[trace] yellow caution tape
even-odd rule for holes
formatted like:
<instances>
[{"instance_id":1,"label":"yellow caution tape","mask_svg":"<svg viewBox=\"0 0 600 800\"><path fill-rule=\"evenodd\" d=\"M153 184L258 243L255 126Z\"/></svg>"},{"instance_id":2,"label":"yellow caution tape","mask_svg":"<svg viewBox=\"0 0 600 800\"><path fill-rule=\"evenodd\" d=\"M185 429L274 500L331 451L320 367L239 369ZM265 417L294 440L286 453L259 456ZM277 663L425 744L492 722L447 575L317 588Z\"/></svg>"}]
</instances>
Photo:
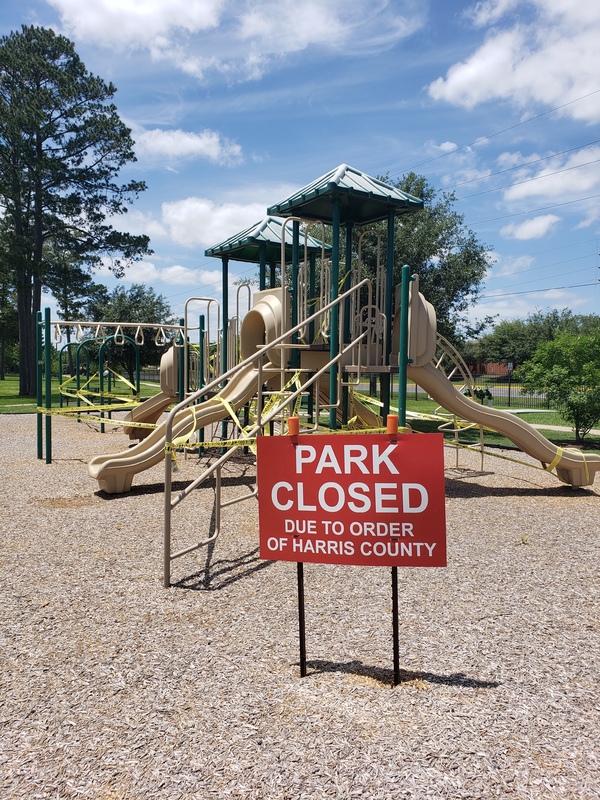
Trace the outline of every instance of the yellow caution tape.
<instances>
[{"instance_id":1,"label":"yellow caution tape","mask_svg":"<svg viewBox=\"0 0 600 800\"><path fill-rule=\"evenodd\" d=\"M558 448L561 453L557 453L558 461L556 457L550 465L541 467L509 456L502 455L493 450L483 449L479 446L471 445L466 445L454 442L450 440L445 440L445 446L451 448L468 450L480 454L482 453L487 456L501 460L505 460L528 468L542 471L549 472L556 467L562 457L563 451L569 451L580 454L582 457L585 469L586 479L589 483L589 468L586 460L585 455L582 451L572 448ZM570 483L554 473L553 474L558 480L568 485ZM416 434L422 434L417 431Z\"/></svg>"},{"instance_id":2,"label":"yellow caution tape","mask_svg":"<svg viewBox=\"0 0 600 800\"><path fill-rule=\"evenodd\" d=\"M54 408L50 409L39 407L36 409L37 413L44 414L50 416L56 415L68 418L72 416L87 416L91 420L96 421L102 424L110 424L118 426L146 428L153 429L158 426L153 423L136 422L123 419L93 416L98 413L112 413L125 409L121 406L97 406L93 407L85 406L84 407L68 408Z\"/></svg>"},{"instance_id":3,"label":"yellow caution tape","mask_svg":"<svg viewBox=\"0 0 600 800\"><path fill-rule=\"evenodd\" d=\"M227 399L222 396L217 394L214 399L222 404L231 418L234 423L241 432L243 426L242 426L238 417L232 405Z\"/></svg>"},{"instance_id":4,"label":"yellow caution tape","mask_svg":"<svg viewBox=\"0 0 600 800\"><path fill-rule=\"evenodd\" d=\"M188 434L178 437L173 440L173 444L176 448L181 447L186 444L195 432L197 428L197 416L193 408L190 409L191 413L192 429Z\"/></svg>"},{"instance_id":5,"label":"yellow caution tape","mask_svg":"<svg viewBox=\"0 0 600 800\"><path fill-rule=\"evenodd\" d=\"M125 403L131 402L131 397L124 397L123 395L112 392L100 392L89 388L93 381L99 380L100 376L97 371L78 388L69 387L70 384L76 381L76 376L71 376L58 386L59 392L64 396L73 398L92 405L91 401L87 399L89 397L102 397L106 398L117 399ZM137 397L136 387L127 379L111 370L109 371L115 375L118 380L130 387ZM140 404L138 399L137 404Z\"/></svg>"},{"instance_id":6,"label":"yellow caution tape","mask_svg":"<svg viewBox=\"0 0 600 800\"><path fill-rule=\"evenodd\" d=\"M545 467L546 471L552 472L557 465L561 461L563 453L563 448L559 447L558 446L556 454L554 458L550 464Z\"/></svg>"}]
</instances>

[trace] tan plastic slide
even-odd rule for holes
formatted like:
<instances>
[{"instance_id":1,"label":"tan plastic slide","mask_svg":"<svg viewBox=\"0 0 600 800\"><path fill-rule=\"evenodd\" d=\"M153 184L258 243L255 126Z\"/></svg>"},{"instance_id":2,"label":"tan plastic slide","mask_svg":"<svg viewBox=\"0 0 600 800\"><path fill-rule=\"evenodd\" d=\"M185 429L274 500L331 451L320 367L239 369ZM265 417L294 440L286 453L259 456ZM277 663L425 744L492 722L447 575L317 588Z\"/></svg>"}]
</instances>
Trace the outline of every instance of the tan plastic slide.
<instances>
[{"instance_id":1,"label":"tan plastic slide","mask_svg":"<svg viewBox=\"0 0 600 800\"><path fill-rule=\"evenodd\" d=\"M149 398L133 409L125 417L125 422L145 423L154 425L166 409L177 400L178 395L177 386L177 366L178 350L173 346L161 356L159 376L161 391L154 396ZM131 439L144 439L151 433L151 429L133 426L124 426L124 432Z\"/></svg>"},{"instance_id":2,"label":"tan plastic slide","mask_svg":"<svg viewBox=\"0 0 600 800\"><path fill-rule=\"evenodd\" d=\"M157 464L164 458L165 436L165 423L152 430L139 444L125 451L114 454L102 455L92 458L88 465L89 474L98 481L100 489L110 494L120 493L129 491L135 475ZM189 435L194 431L219 421L228 416L230 407L237 411L254 396L258 389L259 373L251 364L239 368L231 377L219 396L208 400L196 406L191 406L180 412L175 417L172 436L173 440ZM256 353L257 348L272 341L283 333L283 324L287 323L289 303L286 290L279 288L254 293L254 307L246 314L242 323L240 339L242 359L246 359ZM154 414L170 392L176 393L177 379L177 356L174 347L161 358L161 393L163 397L153 408L150 402L147 407ZM279 376L281 359L286 357L281 349L275 348L269 354L271 365L262 368L262 380L267 381L269 376Z\"/></svg>"},{"instance_id":3,"label":"tan plastic slide","mask_svg":"<svg viewBox=\"0 0 600 800\"><path fill-rule=\"evenodd\" d=\"M164 458L165 438L165 428L164 424L150 432L146 438L130 449L115 454L101 455L93 458L88 465L89 474L98 481L100 490L113 494L129 491L135 475L157 464ZM196 406L190 406L176 415L173 427L173 439L190 435L193 431L219 421L228 416L229 412L226 402L236 411L252 398L258 389L258 372L250 364L236 372L219 395L226 403L217 397L212 398ZM261 378L265 380L265 369Z\"/></svg>"},{"instance_id":4,"label":"tan plastic slide","mask_svg":"<svg viewBox=\"0 0 600 800\"><path fill-rule=\"evenodd\" d=\"M593 484L596 471L600 470L600 456L593 454L586 455L576 450L559 448L544 437L533 427L511 413L483 406L460 393L441 371L437 370L430 364L416 367L408 366L408 378L424 388L434 400L450 412L469 421L483 425L507 437L521 450L541 462L544 467L550 471L555 470L559 479L573 486L587 486Z\"/></svg>"},{"instance_id":5,"label":"tan plastic slide","mask_svg":"<svg viewBox=\"0 0 600 800\"><path fill-rule=\"evenodd\" d=\"M418 276L413 276L410 289L409 324L409 365L407 371L408 378L420 386L445 409L461 418L489 428L507 437L522 451L538 461L550 472L555 470L558 478L564 482L576 487L593 485L596 472L600 469L600 456L593 454L585 455L577 450L559 448L548 440L533 427L511 413L480 405L457 390L450 380L430 363L436 353L437 326L435 310L419 291ZM395 318L393 342L399 340L399 311Z\"/></svg>"}]
</instances>

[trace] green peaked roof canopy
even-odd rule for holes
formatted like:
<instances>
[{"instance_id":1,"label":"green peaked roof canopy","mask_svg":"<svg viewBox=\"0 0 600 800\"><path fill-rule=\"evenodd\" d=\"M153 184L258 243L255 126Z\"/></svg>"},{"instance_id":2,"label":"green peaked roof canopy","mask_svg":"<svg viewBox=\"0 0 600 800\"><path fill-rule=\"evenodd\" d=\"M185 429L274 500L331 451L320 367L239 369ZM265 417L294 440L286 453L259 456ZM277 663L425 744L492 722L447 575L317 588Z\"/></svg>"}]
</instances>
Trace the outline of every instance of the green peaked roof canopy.
<instances>
[{"instance_id":1,"label":"green peaked roof canopy","mask_svg":"<svg viewBox=\"0 0 600 800\"><path fill-rule=\"evenodd\" d=\"M280 262L281 254L281 237L283 221L273 216L267 216L261 221L217 245L205 250L205 256L211 256L218 257L226 255L235 260L259 264L261 248L265 249L265 261L268 263L274 260ZM293 236L292 225L287 225L285 230L286 248L286 256L291 262ZM307 246L309 252L322 253L322 241L308 235ZM300 236L300 248L302 254L304 246L304 235ZM331 250L330 245L324 245L327 252Z\"/></svg>"},{"instance_id":2,"label":"green peaked roof canopy","mask_svg":"<svg viewBox=\"0 0 600 800\"><path fill-rule=\"evenodd\" d=\"M344 163L303 188L290 197L267 209L267 213L282 216L294 216L331 222L333 214L332 198L338 196L341 201L341 223L354 222L360 225L386 219L390 210L397 214L411 213L423 209L423 201L418 198L389 185L345 164Z\"/></svg>"}]
</instances>

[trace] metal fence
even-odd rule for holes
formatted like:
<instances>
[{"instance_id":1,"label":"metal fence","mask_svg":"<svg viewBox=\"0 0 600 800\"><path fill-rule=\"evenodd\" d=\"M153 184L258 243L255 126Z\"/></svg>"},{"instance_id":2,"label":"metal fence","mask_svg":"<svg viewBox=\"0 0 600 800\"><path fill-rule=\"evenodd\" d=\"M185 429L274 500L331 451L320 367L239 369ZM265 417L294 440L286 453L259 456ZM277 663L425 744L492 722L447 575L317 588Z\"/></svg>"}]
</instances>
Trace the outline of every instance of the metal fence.
<instances>
[{"instance_id":1,"label":"metal fence","mask_svg":"<svg viewBox=\"0 0 600 800\"><path fill-rule=\"evenodd\" d=\"M474 376L476 390L488 390L491 399L485 395L477 400L484 404L499 408L538 410L547 410L551 408L545 393L522 394L522 384L512 380L508 381L507 376L486 376ZM422 388L410 383L407 387L407 397L412 400L427 399L428 395ZM461 389L459 385L455 383L457 389Z\"/></svg>"},{"instance_id":2,"label":"metal fence","mask_svg":"<svg viewBox=\"0 0 600 800\"><path fill-rule=\"evenodd\" d=\"M550 406L546 393L538 392L531 394L522 394L522 384L513 380L509 375L494 376L489 374L484 376L474 376L477 387L487 389L492 395L492 404L497 407L504 407L516 409L549 410Z\"/></svg>"}]
</instances>

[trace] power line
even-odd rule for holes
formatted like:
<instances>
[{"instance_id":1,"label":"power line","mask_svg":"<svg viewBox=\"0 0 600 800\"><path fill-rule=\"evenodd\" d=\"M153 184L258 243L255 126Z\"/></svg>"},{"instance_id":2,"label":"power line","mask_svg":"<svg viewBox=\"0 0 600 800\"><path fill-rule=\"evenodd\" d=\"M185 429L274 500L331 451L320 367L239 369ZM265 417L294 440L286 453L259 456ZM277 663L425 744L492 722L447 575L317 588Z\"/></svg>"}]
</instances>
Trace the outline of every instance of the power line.
<instances>
[{"instance_id":1,"label":"power line","mask_svg":"<svg viewBox=\"0 0 600 800\"><path fill-rule=\"evenodd\" d=\"M503 280L518 275L522 275L533 271L546 270L554 266L565 265L581 260L588 259L593 255L597 254L595 253L588 253L581 256L564 261L553 262L549 264L544 264L539 266L523 269L519 269L514 272L497 276L491 276L485 280L486 285L491 281ZM581 269L573 272L583 271ZM589 270L589 266L584 268Z\"/></svg>"},{"instance_id":2,"label":"power line","mask_svg":"<svg viewBox=\"0 0 600 800\"><path fill-rule=\"evenodd\" d=\"M461 197L456 199L461 201L467 199L480 196L516 186L536 181L545 178L560 174L594 164L600 162L600 158L591 161L558 170L519 181L506 185L497 187Z\"/></svg>"},{"instance_id":3,"label":"power line","mask_svg":"<svg viewBox=\"0 0 600 800\"><path fill-rule=\"evenodd\" d=\"M599 198L600 194L589 196L573 200L528 210L475 222L470 222L469 226L479 225L524 215L535 213L585 201L588 200Z\"/></svg>"},{"instance_id":4,"label":"power line","mask_svg":"<svg viewBox=\"0 0 600 800\"><path fill-rule=\"evenodd\" d=\"M571 249L575 246L571 243L566 243L568 244L558 245L550 248L546 248L530 253L531 256L537 256L558 251L564 249ZM588 244L592 242L596 245L598 244L598 237L592 237L576 243L577 245L581 245ZM597 251L597 246L594 252L595 254Z\"/></svg>"},{"instance_id":5,"label":"power line","mask_svg":"<svg viewBox=\"0 0 600 800\"><path fill-rule=\"evenodd\" d=\"M600 143L600 139L591 142L546 156L529 161L521 163L511 167L464 181L448 188L447 191L453 191L459 187L491 178L502 174L546 161L550 159L576 151Z\"/></svg>"},{"instance_id":6,"label":"power line","mask_svg":"<svg viewBox=\"0 0 600 800\"><path fill-rule=\"evenodd\" d=\"M531 294L537 294L546 292L585 287L592 286L598 286L598 282L590 282L579 284L555 287L551 287L543 289L532 290L528 290L521 292L516 292L491 295L483 295L476 301L478 302L482 299L488 299L495 300L513 296Z\"/></svg>"},{"instance_id":7,"label":"power line","mask_svg":"<svg viewBox=\"0 0 600 800\"><path fill-rule=\"evenodd\" d=\"M436 161L451 155L498 136L534 121L549 115L568 106L594 95L600 93L600 88L580 97L534 116L489 135L482 136L470 143L441 154L438 156L418 163L411 168L400 171L397 175L402 175L404 172L413 170L419 167Z\"/></svg>"},{"instance_id":8,"label":"power line","mask_svg":"<svg viewBox=\"0 0 600 800\"><path fill-rule=\"evenodd\" d=\"M520 281L516 284L508 284L502 288L506 289L510 288L515 285L526 285L527 283L531 283L538 282L544 278L535 278L527 281ZM569 274L572 275L577 274L580 272L584 272L589 271L590 267L590 265L578 270L571 270ZM515 277L518 273L514 273L508 276L502 276L505 278ZM535 268L538 269L546 269L548 265L544 265L546 266ZM503 278L491 278L488 280L500 280ZM487 285L489 281L485 280L486 288L490 288ZM581 258L588 258L588 256L585 256Z\"/></svg>"}]
</instances>

